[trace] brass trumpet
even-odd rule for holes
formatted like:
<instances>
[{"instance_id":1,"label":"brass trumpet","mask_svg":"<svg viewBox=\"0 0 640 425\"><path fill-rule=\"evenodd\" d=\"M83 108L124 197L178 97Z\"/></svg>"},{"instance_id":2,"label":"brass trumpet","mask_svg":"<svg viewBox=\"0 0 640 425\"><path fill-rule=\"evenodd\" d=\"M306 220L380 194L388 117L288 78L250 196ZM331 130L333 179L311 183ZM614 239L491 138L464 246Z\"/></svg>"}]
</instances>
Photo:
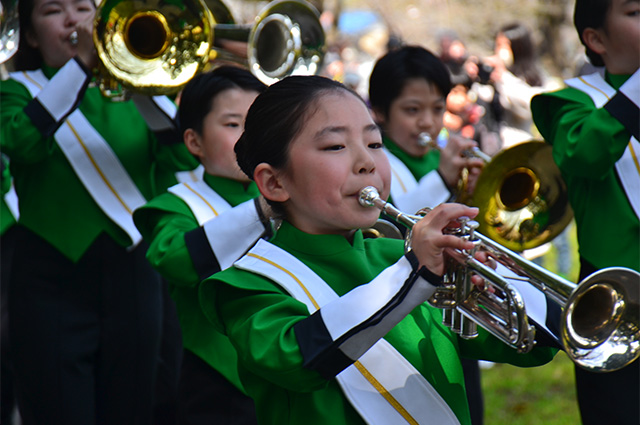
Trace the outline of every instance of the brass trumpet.
<instances>
[{"instance_id":1,"label":"brass trumpet","mask_svg":"<svg viewBox=\"0 0 640 425\"><path fill-rule=\"evenodd\" d=\"M582 368L596 372L606 372L618 370L640 357L640 325L639 320L640 274L627 268L607 268L592 274L577 285L550 272L476 231L479 223L466 219L460 219L460 227L446 231L476 244L472 252L453 250L450 254L444 277L445 285L437 290L429 301L433 306L444 309L444 323L464 338L473 338L476 334L476 325L480 325L493 335L520 352L529 352L534 345L535 328L530 325L523 300L518 291L499 273L475 259L474 254L479 250L486 251L491 258L541 291L560 306L563 312L560 324L560 334L555 336L569 357ZM409 229L429 211L412 216L401 212L380 197L376 189L371 186L360 190L360 205L376 207ZM472 274L479 274L493 287L493 291L481 290L472 285L470 279ZM409 250L411 234L410 229L404 242Z\"/></svg>"},{"instance_id":2,"label":"brass trumpet","mask_svg":"<svg viewBox=\"0 0 640 425\"><path fill-rule=\"evenodd\" d=\"M482 159L485 163L472 195L465 197L464 178L459 186L458 202L479 208L480 214L477 219L479 223L479 231L508 248L519 252L536 247L550 241L561 233L569 224L573 218L573 212L569 203L566 185L552 157L552 147L542 141L532 140L502 150L492 158L476 148L463 153L466 157ZM420 137L421 145L441 149L425 134Z\"/></svg>"}]
</instances>

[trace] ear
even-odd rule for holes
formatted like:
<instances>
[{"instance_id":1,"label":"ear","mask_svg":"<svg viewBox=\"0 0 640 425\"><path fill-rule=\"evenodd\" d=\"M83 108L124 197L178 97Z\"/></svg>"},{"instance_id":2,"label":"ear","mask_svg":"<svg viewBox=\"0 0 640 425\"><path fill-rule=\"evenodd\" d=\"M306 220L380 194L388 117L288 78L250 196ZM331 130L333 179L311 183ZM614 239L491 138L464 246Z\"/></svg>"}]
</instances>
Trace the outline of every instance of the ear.
<instances>
[{"instance_id":1,"label":"ear","mask_svg":"<svg viewBox=\"0 0 640 425\"><path fill-rule=\"evenodd\" d=\"M34 33L32 28L28 28L25 32L26 39L27 43L28 46L34 49L38 49L38 44L37 39Z\"/></svg>"},{"instance_id":2,"label":"ear","mask_svg":"<svg viewBox=\"0 0 640 425\"><path fill-rule=\"evenodd\" d=\"M254 171L254 180L259 189L260 193L268 200L278 202L286 202L290 197L288 192L282 183L281 175L281 171L277 170L267 163L259 163Z\"/></svg>"},{"instance_id":3,"label":"ear","mask_svg":"<svg viewBox=\"0 0 640 425\"><path fill-rule=\"evenodd\" d=\"M601 30L597 30L593 28L586 28L582 34L582 38L586 46L594 52L600 55L606 53L606 48L602 41Z\"/></svg>"},{"instance_id":4,"label":"ear","mask_svg":"<svg viewBox=\"0 0 640 425\"><path fill-rule=\"evenodd\" d=\"M183 138L185 145L191 154L199 158L203 156L201 139L197 132L191 128L188 129L183 132Z\"/></svg>"}]
</instances>

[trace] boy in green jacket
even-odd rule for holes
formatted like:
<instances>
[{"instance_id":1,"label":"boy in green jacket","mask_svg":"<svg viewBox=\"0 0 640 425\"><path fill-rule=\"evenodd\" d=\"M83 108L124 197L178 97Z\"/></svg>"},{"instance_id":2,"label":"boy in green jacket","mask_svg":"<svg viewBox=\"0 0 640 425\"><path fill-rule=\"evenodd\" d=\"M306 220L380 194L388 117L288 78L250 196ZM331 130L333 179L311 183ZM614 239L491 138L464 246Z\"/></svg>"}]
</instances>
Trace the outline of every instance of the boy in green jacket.
<instances>
[{"instance_id":1,"label":"boy in green jacket","mask_svg":"<svg viewBox=\"0 0 640 425\"><path fill-rule=\"evenodd\" d=\"M169 283L169 291L175 303L182 333L184 350L179 387L179 424L209 423L246 424L256 423L252 400L246 396L237 376L235 351L225 336L214 330L201 313L198 303L197 290L200 281L214 273L229 266L270 228L259 204L257 187L240 170L236 162L233 148L242 131L247 110L257 95L266 87L248 71L237 67L225 66L197 76L188 83L181 95L178 117L185 145L204 167L203 180L179 183L134 212L134 222L149 245L147 258Z\"/></svg>"},{"instance_id":2,"label":"boy in green jacket","mask_svg":"<svg viewBox=\"0 0 640 425\"><path fill-rule=\"evenodd\" d=\"M535 123L546 141L553 145L553 156L568 186L570 201L576 220L581 267L580 279L597 270L613 266L623 266L638 271L640 266L640 166L638 161L640 116L638 106L640 99L640 2L620 0L576 0L574 22L591 63L596 66L604 66L604 72L582 76L566 81L567 88L533 97L531 106ZM576 385L582 420L585 425L606 423L627 424L640 424L638 404L640 397L640 374L637 361L619 371L603 374L593 373L576 367Z\"/></svg>"}]
</instances>

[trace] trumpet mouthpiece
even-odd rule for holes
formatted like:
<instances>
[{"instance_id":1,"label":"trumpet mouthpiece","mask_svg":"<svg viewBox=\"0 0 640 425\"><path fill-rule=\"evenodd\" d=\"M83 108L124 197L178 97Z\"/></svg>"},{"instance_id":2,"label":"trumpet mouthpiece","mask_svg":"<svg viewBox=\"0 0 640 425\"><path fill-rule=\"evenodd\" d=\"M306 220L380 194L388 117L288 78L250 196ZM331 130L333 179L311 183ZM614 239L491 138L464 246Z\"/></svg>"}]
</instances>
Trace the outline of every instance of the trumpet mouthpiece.
<instances>
[{"instance_id":1,"label":"trumpet mouthpiece","mask_svg":"<svg viewBox=\"0 0 640 425\"><path fill-rule=\"evenodd\" d=\"M370 207L375 205L374 201L379 198L379 194L376 188L372 186L367 186L360 191L359 202L362 206Z\"/></svg>"},{"instance_id":2,"label":"trumpet mouthpiece","mask_svg":"<svg viewBox=\"0 0 640 425\"><path fill-rule=\"evenodd\" d=\"M432 141L432 140L431 136L427 133L421 133L418 137L418 145L422 147L427 147Z\"/></svg>"},{"instance_id":3,"label":"trumpet mouthpiece","mask_svg":"<svg viewBox=\"0 0 640 425\"><path fill-rule=\"evenodd\" d=\"M77 31L73 31L70 35L69 38L69 42L74 46L76 46L78 43L78 35Z\"/></svg>"}]
</instances>

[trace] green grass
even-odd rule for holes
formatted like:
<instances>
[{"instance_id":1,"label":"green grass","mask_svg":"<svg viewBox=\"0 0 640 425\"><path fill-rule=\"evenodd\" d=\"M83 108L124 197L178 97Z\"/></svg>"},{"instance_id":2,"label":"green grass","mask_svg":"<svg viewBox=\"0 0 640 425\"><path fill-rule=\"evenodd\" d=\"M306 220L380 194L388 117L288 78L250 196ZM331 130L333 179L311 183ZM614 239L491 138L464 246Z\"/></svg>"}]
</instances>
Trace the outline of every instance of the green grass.
<instances>
[{"instance_id":1,"label":"green grass","mask_svg":"<svg viewBox=\"0 0 640 425\"><path fill-rule=\"evenodd\" d=\"M543 366L531 368L521 368L505 364L495 364L492 368L481 370L481 377L485 407L485 425L573 425L580 424L580 420L575 391L573 364L563 352L559 352L553 361Z\"/></svg>"},{"instance_id":2,"label":"green grass","mask_svg":"<svg viewBox=\"0 0 640 425\"><path fill-rule=\"evenodd\" d=\"M581 424L576 397L573 362L563 352L559 352L553 361L543 366L531 368L520 368L505 364L495 364L492 368L480 370L485 406L484 425L577 425ZM568 230L572 264L570 273L564 277L573 282L577 280L579 268L575 225L571 224ZM557 249L552 245L551 250L542 257L542 266L554 273L558 273L556 265Z\"/></svg>"}]
</instances>

